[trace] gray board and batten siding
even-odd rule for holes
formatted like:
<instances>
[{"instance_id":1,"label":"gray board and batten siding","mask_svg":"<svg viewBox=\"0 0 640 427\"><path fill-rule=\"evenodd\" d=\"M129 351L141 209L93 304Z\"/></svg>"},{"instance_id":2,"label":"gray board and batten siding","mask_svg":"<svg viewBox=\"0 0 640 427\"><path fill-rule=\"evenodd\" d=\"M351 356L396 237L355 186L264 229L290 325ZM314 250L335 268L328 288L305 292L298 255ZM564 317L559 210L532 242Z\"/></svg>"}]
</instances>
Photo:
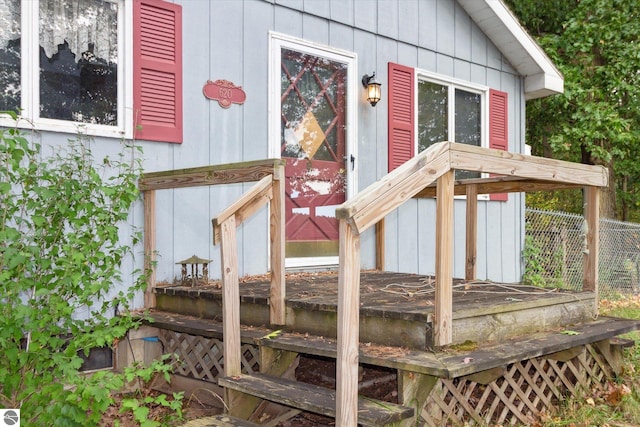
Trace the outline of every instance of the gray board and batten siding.
<instances>
[{"instance_id":1,"label":"gray board and batten siding","mask_svg":"<svg viewBox=\"0 0 640 427\"><path fill-rule=\"evenodd\" d=\"M355 117L357 132L358 189L363 189L388 173L388 125L388 63L392 62L507 92L508 108L509 151L524 152L524 80L455 0L175 0L182 7L183 105L184 128L182 144L137 141L144 149L144 170L150 172L269 158L269 103L270 31L313 43L356 53L358 77L374 71L382 85L382 99L374 109L365 101L359 81L349 83L358 85ZM251 184L231 185L156 191L157 263L156 276L158 281L172 281L180 272L175 263L194 254L212 260L209 277L220 278L219 248L212 245L211 219L249 188ZM518 281L521 274L520 252L524 237L524 203L522 194L511 193L507 202L481 200L478 204L478 242L477 277L504 282ZM385 226L386 270L433 275L435 268L435 200L412 200L387 217ZM269 269L268 212L264 209L238 229L238 263L240 276L265 273ZM203 96L203 87L207 80L228 79L247 93L246 103L225 109ZM465 201L456 200L454 277L464 277ZM364 269L375 268L375 237L372 229L362 236L361 264ZM117 138L96 137L93 145L96 153L115 153L122 149ZM44 145L63 145L70 135L42 132L38 137ZM141 230L143 225L143 209L140 201L131 212L131 223ZM125 266L124 277L136 268L142 268L142 246L136 249L136 259ZM142 306L142 298L135 305Z\"/></svg>"},{"instance_id":2,"label":"gray board and batten siding","mask_svg":"<svg viewBox=\"0 0 640 427\"><path fill-rule=\"evenodd\" d=\"M342 0L268 1L181 1L183 10L184 82L184 144L170 147L171 165L146 164L147 171L254 160L268 157L268 106L269 31L356 53L358 76L375 70L378 80L383 83L383 98L374 109L363 99L358 99L356 112L359 168L358 188L363 189L387 173L387 68L390 61L501 90L509 94L509 151L522 152L524 144L524 100L522 79L455 0L383 1ZM218 248L211 245L209 219L234 200L249 185L230 187L219 187L158 191L158 280L171 279L176 271L173 263L194 253L212 259L211 277L219 277ZM519 280L520 275L520 253L524 232L523 197L513 192L507 202L479 201L477 277L506 282ZM435 200L413 200L386 218L386 270L432 274L435 268ZM262 273L268 269L268 218L265 210L239 228L239 275ZM245 104L224 110L201 95L205 80L228 79L242 87L248 95ZM456 202L455 277L464 277L465 201ZM372 231L363 236L362 259L363 268L375 267L375 238Z\"/></svg>"}]
</instances>

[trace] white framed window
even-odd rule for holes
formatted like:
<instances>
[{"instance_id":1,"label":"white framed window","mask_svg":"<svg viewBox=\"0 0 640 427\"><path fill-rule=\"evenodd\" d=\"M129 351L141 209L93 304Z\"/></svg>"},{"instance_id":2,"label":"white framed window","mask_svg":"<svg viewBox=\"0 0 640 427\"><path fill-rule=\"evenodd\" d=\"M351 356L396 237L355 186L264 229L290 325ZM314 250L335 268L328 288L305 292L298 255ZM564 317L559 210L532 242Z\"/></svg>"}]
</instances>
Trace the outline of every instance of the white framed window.
<instances>
[{"instance_id":1,"label":"white framed window","mask_svg":"<svg viewBox=\"0 0 640 427\"><path fill-rule=\"evenodd\" d=\"M509 150L509 108L508 93L492 88L420 70L400 64L389 62L388 67L389 80L388 89L388 121L389 125L388 142L388 169L391 171L433 144L442 141L450 141L505 151ZM456 179L486 177L477 172L456 171ZM490 194L488 199L495 201L508 201L507 193Z\"/></svg>"},{"instance_id":2,"label":"white framed window","mask_svg":"<svg viewBox=\"0 0 640 427\"><path fill-rule=\"evenodd\" d=\"M18 111L35 129L74 133L81 132L89 135L131 138L133 133L131 68L132 46L132 4L123 0L5 0L0 3L0 92L0 110ZM9 120L0 118L0 125L11 125Z\"/></svg>"},{"instance_id":3,"label":"white framed window","mask_svg":"<svg viewBox=\"0 0 640 427\"><path fill-rule=\"evenodd\" d=\"M488 87L473 85L433 74L417 71L417 106L416 116L417 136L416 141L418 154L434 144L443 141L452 141L482 147L488 147L488 134L489 124L487 112L488 108ZM456 179L471 178L478 178L482 175L477 172L457 171Z\"/></svg>"}]
</instances>

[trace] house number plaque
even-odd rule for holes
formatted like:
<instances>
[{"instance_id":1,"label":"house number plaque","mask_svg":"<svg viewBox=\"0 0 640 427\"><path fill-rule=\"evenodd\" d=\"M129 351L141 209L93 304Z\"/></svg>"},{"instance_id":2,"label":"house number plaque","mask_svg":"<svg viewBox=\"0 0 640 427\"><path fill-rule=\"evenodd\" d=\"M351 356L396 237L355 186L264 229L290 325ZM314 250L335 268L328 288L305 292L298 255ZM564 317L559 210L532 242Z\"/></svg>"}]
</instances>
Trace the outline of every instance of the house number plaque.
<instances>
[{"instance_id":1,"label":"house number plaque","mask_svg":"<svg viewBox=\"0 0 640 427\"><path fill-rule=\"evenodd\" d=\"M229 108L232 103L243 104L246 99L246 95L241 86L236 86L231 81L223 80L209 81L204 85L203 90L204 96L209 99L217 100L220 106L224 108Z\"/></svg>"}]
</instances>

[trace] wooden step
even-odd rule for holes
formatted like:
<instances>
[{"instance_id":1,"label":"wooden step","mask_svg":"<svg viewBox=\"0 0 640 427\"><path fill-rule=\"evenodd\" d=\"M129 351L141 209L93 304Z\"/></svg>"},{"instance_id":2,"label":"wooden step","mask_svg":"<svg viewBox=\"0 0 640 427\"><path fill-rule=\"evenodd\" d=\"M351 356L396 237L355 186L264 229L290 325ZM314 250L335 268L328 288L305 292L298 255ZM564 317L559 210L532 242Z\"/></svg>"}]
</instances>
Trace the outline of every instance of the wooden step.
<instances>
[{"instance_id":1,"label":"wooden step","mask_svg":"<svg viewBox=\"0 0 640 427\"><path fill-rule=\"evenodd\" d=\"M255 374L232 377L219 378L218 382L220 386L225 387L270 401L307 411L331 417L335 417L336 394L335 390L296 381L255 373ZM382 426L409 418L414 417L414 409L393 403L381 401L361 396L358 399L358 423L367 426Z\"/></svg>"},{"instance_id":2,"label":"wooden step","mask_svg":"<svg viewBox=\"0 0 640 427\"><path fill-rule=\"evenodd\" d=\"M634 347L636 343L635 342L634 340L617 337L610 339L610 345L613 346L618 347L622 349L625 348L630 348Z\"/></svg>"},{"instance_id":3,"label":"wooden step","mask_svg":"<svg viewBox=\"0 0 640 427\"><path fill-rule=\"evenodd\" d=\"M227 427L231 426L240 427L258 427L259 425L246 420L241 419L224 414L220 415L203 418L204 419L193 420L183 426L184 427Z\"/></svg>"}]
</instances>

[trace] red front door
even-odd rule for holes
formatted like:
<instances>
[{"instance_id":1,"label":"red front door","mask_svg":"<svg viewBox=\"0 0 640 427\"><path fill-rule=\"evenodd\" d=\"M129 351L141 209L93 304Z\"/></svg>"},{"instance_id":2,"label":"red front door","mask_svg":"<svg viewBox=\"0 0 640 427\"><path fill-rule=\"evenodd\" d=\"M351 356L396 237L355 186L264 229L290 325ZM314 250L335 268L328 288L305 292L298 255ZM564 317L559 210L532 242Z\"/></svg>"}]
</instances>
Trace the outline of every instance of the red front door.
<instances>
[{"instance_id":1,"label":"red front door","mask_svg":"<svg viewBox=\"0 0 640 427\"><path fill-rule=\"evenodd\" d=\"M282 126L281 155L286 161L286 206L286 257L305 257L336 256L338 251L338 222L335 216L335 207L345 201L346 172L345 167L345 148L346 130L345 109L347 64L283 48L281 59L281 114Z\"/></svg>"}]
</instances>

